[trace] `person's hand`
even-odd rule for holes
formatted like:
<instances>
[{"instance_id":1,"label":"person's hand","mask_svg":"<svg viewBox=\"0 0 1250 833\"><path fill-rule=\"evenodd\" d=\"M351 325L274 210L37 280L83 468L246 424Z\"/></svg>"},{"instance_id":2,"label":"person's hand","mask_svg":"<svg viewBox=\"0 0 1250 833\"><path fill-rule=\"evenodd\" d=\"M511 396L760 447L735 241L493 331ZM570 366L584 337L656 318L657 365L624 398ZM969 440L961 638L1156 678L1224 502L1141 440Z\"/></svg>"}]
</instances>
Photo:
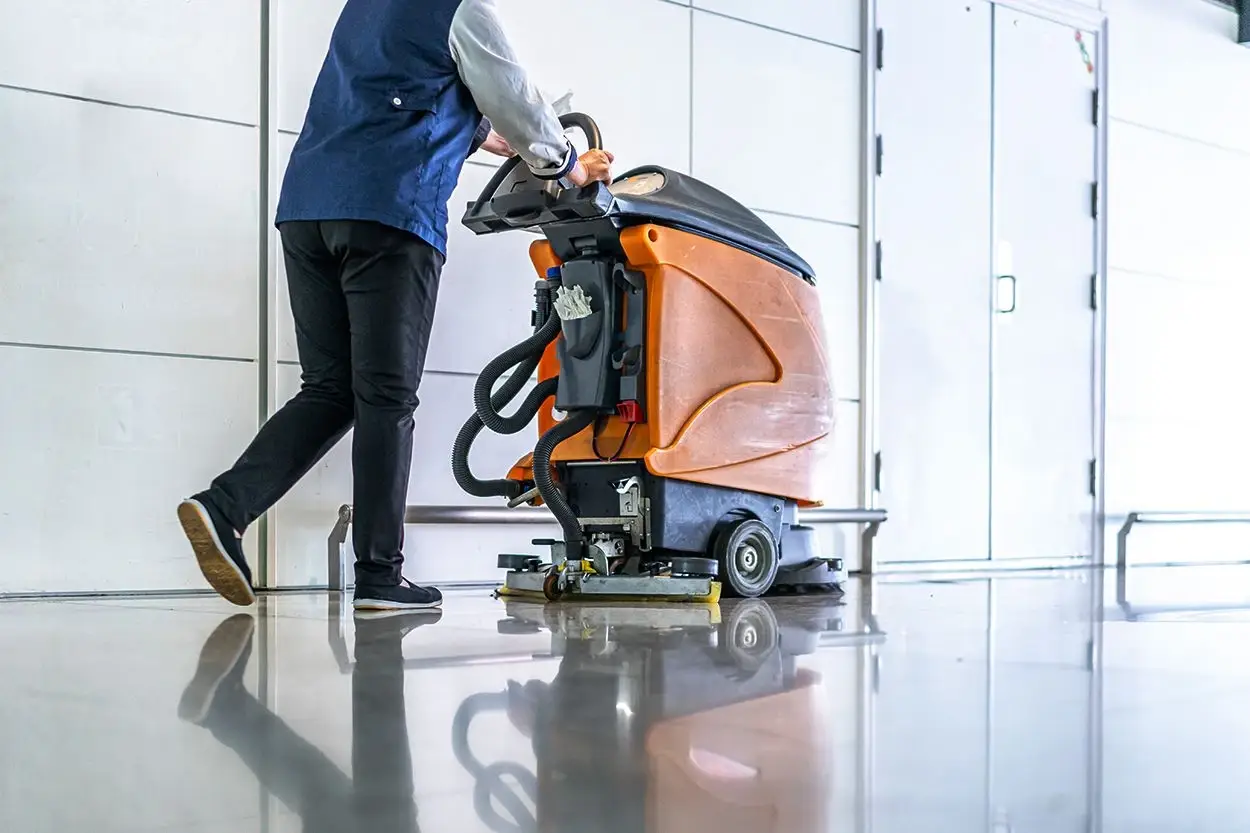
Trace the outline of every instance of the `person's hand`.
<instances>
[{"instance_id":1,"label":"person's hand","mask_svg":"<svg viewBox=\"0 0 1250 833\"><path fill-rule=\"evenodd\" d=\"M514 150L506 139L492 129L487 138L480 148L482 150L501 157L508 158L516 155Z\"/></svg>"},{"instance_id":2,"label":"person's hand","mask_svg":"<svg viewBox=\"0 0 1250 833\"><path fill-rule=\"evenodd\" d=\"M614 155L608 151L594 149L588 151L580 156L578 162L567 176L568 180L578 187L584 187L594 182L611 182L611 166L614 161Z\"/></svg>"}]
</instances>

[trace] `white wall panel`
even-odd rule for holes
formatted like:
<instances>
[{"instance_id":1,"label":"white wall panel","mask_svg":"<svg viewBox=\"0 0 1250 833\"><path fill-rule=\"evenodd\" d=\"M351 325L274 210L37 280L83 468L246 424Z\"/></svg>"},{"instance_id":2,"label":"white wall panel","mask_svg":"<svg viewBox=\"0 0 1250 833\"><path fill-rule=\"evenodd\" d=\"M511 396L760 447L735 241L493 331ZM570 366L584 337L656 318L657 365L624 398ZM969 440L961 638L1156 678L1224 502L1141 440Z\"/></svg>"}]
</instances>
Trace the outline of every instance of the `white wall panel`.
<instances>
[{"instance_id":1,"label":"white wall panel","mask_svg":"<svg viewBox=\"0 0 1250 833\"><path fill-rule=\"evenodd\" d=\"M854 49L860 49L860 28L861 0L827 0L817 3L806 0L775 0L769 3L760 3L755 0L694 0L695 7Z\"/></svg>"},{"instance_id":2,"label":"white wall panel","mask_svg":"<svg viewBox=\"0 0 1250 833\"><path fill-rule=\"evenodd\" d=\"M1245 439L1246 412L1225 414L1197 408L1190 418L1170 419L1164 416L1116 417L1108 419L1106 462L1107 511L1111 515L1121 515L1130 511L1244 511L1250 504L1250 490L1244 474L1250 467L1250 442Z\"/></svg>"},{"instance_id":3,"label":"white wall panel","mask_svg":"<svg viewBox=\"0 0 1250 833\"><path fill-rule=\"evenodd\" d=\"M1250 252L1244 244L1245 229L1250 226L1250 204L1244 196L1250 192L1250 155L1227 151L1141 127L1113 122L1110 128L1109 159L1109 258L1111 267L1198 280L1239 283L1250 270Z\"/></svg>"},{"instance_id":4,"label":"white wall panel","mask_svg":"<svg viewBox=\"0 0 1250 833\"><path fill-rule=\"evenodd\" d=\"M1112 271L1108 291L1108 413L1112 417L1147 416L1169 419L1201 419L1208 414L1234 414L1250 416L1250 397L1245 390L1245 360L1250 354L1250 329L1245 326L1245 310L1250 307L1250 286L1220 285Z\"/></svg>"},{"instance_id":5,"label":"white wall panel","mask_svg":"<svg viewBox=\"0 0 1250 833\"><path fill-rule=\"evenodd\" d=\"M859 229L761 212L761 218L770 225L787 244L813 267L820 296L836 395L841 399L858 400L860 371L859 278Z\"/></svg>"},{"instance_id":6,"label":"white wall panel","mask_svg":"<svg viewBox=\"0 0 1250 833\"><path fill-rule=\"evenodd\" d=\"M0 375L9 391L20 391L20 401L0 409L0 454L5 474L0 480L0 592L201 588L205 585L174 515L179 500L206 487L212 478L235 460L254 431L256 408L255 366L249 363L0 347Z\"/></svg>"},{"instance_id":7,"label":"white wall panel","mask_svg":"<svg viewBox=\"0 0 1250 833\"><path fill-rule=\"evenodd\" d=\"M22 126L6 134L0 169L0 271L4 300L0 307L0 341L252 358L256 355L257 263L257 135L254 129L119 108L9 90L0 90L0 122Z\"/></svg>"},{"instance_id":8,"label":"white wall panel","mask_svg":"<svg viewBox=\"0 0 1250 833\"><path fill-rule=\"evenodd\" d=\"M595 117L603 133L605 145L616 155L619 172L638 165L656 164L682 171L690 170L690 12L669 3L640 0L516 0L498 4L521 60L541 86L556 95L573 90L572 108ZM579 45L576 37L558 47L554 46L552 25L567 33L597 33Z\"/></svg>"},{"instance_id":9,"label":"white wall panel","mask_svg":"<svg viewBox=\"0 0 1250 833\"><path fill-rule=\"evenodd\" d=\"M285 263L279 235L276 244L278 248L276 260L277 266L274 278L276 289L274 317L274 337L276 361L298 362L298 353ZM276 162L278 169L284 173L295 142L295 136L280 134L277 140Z\"/></svg>"},{"instance_id":10,"label":"white wall panel","mask_svg":"<svg viewBox=\"0 0 1250 833\"><path fill-rule=\"evenodd\" d=\"M351 433L280 503L276 511L279 545L279 583L286 585L324 584L326 580L326 537L335 521L339 506L351 502ZM455 483L450 464L451 447L460 428L472 412L472 377L429 374L425 377L420 392L421 404L416 413L416 436L408 499L409 505L501 505L500 501L475 499L463 493ZM483 431L472 458L475 474L483 478L504 477L513 464L537 443L536 427L509 438ZM279 367L279 401L286 401L299 390L299 369L285 364ZM439 579L457 579L454 567L437 575ZM460 539L475 537L479 532L460 529Z\"/></svg>"},{"instance_id":11,"label":"white wall panel","mask_svg":"<svg viewBox=\"0 0 1250 833\"><path fill-rule=\"evenodd\" d=\"M260 15L255 0L182 0L178 2L136 2L132 0L0 0L0 83L108 101L255 124L258 117L260 42Z\"/></svg>"},{"instance_id":12,"label":"white wall panel","mask_svg":"<svg viewBox=\"0 0 1250 833\"><path fill-rule=\"evenodd\" d=\"M280 129L297 132L301 129L313 87L325 58L332 31L344 4L343 0L276 0L278 28L277 32L278 78L278 121Z\"/></svg>"},{"instance_id":13,"label":"white wall panel","mask_svg":"<svg viewBox=\"0 0 1250 833\"><path fill-rule=\"evenodd\" d=\"M694 174L750 207L858 225L859 213L860 56L854 52L696 11L694 38ZM818 150L804 149L809 142L815 142Z\"/></svg>"},{"instance_id":14,"label":"white wall panel","mask_svg":"<svg viewBox=\"0 0 1250 833\"><path fill-rule=\"evenodd\" d=\"M1244 427L1250 419L1250 401L1243 384L1245 356L1250 355L1250 333L1244 325L1244 311L1250 304L1250 287L1208 284L1113 271L1108 279L1107 502L1109 513L1148 509L1236 509L1250 504L1250 491L1243 474L1250 462L1250 439Z\"/></svg>"},{"instance_id":15,"label":"white wall panel","mask_svg":"<svg viewBox=\"0 0 1250 833\"><path fill-rule=\"evenodd\" d=\"M1103 4L1111 19L1110 106L1114 117L1213 143L1250 150L1250 111L1243 104L1250 99L1250 51L1236 43L1237 17L1235 11L1197 0L1108 0Z\"/></svg>"}]
</instances>

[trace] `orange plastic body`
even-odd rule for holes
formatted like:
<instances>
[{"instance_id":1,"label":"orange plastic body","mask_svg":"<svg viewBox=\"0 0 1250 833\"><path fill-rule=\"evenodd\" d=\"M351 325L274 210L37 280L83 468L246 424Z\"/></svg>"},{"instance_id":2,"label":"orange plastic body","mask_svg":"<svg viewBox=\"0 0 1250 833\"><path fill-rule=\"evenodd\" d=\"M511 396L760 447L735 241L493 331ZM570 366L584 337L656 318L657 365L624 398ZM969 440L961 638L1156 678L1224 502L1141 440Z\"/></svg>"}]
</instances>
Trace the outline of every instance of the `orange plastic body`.
<instances>
[{"instance_id":1,"label":"orange plastic body","mask_svg":"<svg viewBox=\"0 0 1250 833\"><path fill-rule=\"evenodd\" d=\"M557 447L552 462L593 461L609 456L624 460L642 460L654 476L731 488L791 499L805 506L819 505L819 475L829 452L835 420L835 403L817 289L780 267L731 246L674 229L645 225L624 230L620 237L629 268L646 276L648 313L645 350L646 384L646 421L635 426L626 439L627 423L611 416L599 432L596 451L592 428ZM559 263L549 243L540 240L530 247L531 259L540 277ZM539 379L548 379L560 373L555 345L550 346L539 365ZM539 430L544 433L556 424L552 399L539 412ZM515 480L531 478L531 459L527 456L508 475Z\"/></svg>"}]
</instances>

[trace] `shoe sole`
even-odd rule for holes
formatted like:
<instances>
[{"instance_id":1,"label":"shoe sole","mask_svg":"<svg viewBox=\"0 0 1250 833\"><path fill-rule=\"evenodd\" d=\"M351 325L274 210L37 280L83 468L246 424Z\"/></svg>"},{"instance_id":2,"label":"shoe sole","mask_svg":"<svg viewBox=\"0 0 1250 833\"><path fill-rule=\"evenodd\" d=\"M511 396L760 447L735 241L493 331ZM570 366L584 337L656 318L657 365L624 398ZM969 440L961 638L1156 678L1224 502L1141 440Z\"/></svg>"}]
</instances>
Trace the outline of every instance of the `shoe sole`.
<instances>
[{"instance_id":1,"label":"shoe sole","mask_svg":"<svg viewBox=\"0 0 1250 833\"><path fill-rule=\"evenodd\" d=\"M225 551L207 511L199 501L188 500L179 505L177 513L181 525L192 547L202 574L213 589L226 600L240 607L250 606L256 602L255 592L240 569Z\"/></svg>"},{"instance_id":2,"label":"shoe sole","mask_svg":"<svg viewBox=\"0 0 1250 833\"><path fill-rule=\"evenodd\" d=\"M406 616L415 618L422 617L421 624L432 624L440 621L442 610L437 608L432 608L421 610L400 610L396 609L386 610L379 610L357 609L354 614L359 621L368 621L401 618Z\"/></svg>"},{"instance_id":3,"label":"shoe sole","mask_svg":"<svg viewBox=\"0 0 1250 833\"><path fill-rule=\"evenodd\" d=\"M430 610L441 608L442 601L420 604L394 602L383 600L353 600L353 610L364 612L404 612Z\"/></svg>"}]
</instances>

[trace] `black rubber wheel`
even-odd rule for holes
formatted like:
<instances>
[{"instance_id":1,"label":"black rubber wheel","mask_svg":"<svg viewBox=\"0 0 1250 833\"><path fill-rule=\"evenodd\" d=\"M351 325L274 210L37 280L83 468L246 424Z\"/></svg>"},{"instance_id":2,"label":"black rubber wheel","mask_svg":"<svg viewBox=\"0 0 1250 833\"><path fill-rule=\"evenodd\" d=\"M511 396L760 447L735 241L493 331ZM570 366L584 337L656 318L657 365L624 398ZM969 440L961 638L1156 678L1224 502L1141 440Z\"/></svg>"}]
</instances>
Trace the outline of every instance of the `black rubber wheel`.
<instances>
[{"instance_id":1,"label":"black rubber wheel","mask_svg":"<svg viewBox=\"0 0 1250 833\"><path fill-rule=\"evenodd\" d=\"M767 602L755 598L736 604L729 612L723 625L724 647L736 666L742 670L752 672L758 671L779 646L779 628L776 616Z\"/></svg>"},{"instance_id":2,"label":"black rubber wheel","mask_svg":"<svg viewBox=\"0 0 1250 833\"><path fill-rule=\"evenodd\" d=\"M497 561L498 568L510 571L520 571L525 572L533 570L534 566L540 563L540 559L533 555L511 554L499 554Z\"/></svg>"},{"instance_id":3,"label":"black rubber wheel","mask_svg":"<svg viewBox=\"0 0 1250 833\"><path fill-rule=\"evenodd\" d=\"M549 575L544 579L543 586L543 594L548 601L554 602L559 600L563 594L559 586L559 576L553 573Z\"/></svg>"},{"instance_id":4,"label":"black rubber wheel","mask_svg":"<svg viewBox=\"0 0 1250 833\"><path fill-rule=\"evenodd\" d=\"M780 557L777 540L766 524L754 519L749 519L736 522L724 528L717 537L714 546L714 555L719 563L725 589L730 596L745 598L756 598L767 592L773 584L779 571Z\"/></svg>"},{"instance_id":5,"label":"black rubber wheel","mask_svg":"<svg viewBox=\"0 0 1250 833\"><path fill-rule=\"evenodd\" d=\"M676 557L671 560L672 575L707 577L717 577L719 569L717 561L709 558L695 557Z\"/></svg>"}]
</instances>

